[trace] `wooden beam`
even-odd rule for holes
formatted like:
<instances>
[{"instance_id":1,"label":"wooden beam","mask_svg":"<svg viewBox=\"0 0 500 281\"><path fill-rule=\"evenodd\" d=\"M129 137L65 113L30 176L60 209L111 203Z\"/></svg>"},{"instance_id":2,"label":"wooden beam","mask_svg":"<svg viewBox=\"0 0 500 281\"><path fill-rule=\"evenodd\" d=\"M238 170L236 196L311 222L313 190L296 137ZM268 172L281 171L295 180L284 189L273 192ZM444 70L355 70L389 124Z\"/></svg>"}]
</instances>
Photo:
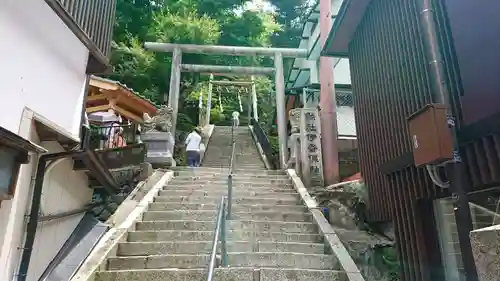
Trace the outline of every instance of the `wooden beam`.
<instances>
[{"instance_id":1,"label":"wooden beam","mask_svg":"<svg viewBox=\"0 0 500 281\"><path fill-rule=\"evenodd\" d=\"M123 116L130 120L132 120L142 125L143 121L142 117L138 116L131 112L122 108L117 105L115 105L114 108L114 110Z\"/></svg>"},{"instance_id":2,"label":"wooden beam","mask_svg":"<svg viewBox=\"0 0 500 281\"><path fill-rule=\"evenodd\" d=\"M110 104L107 104L98 106L90 107L86 109L87 113L91 113L101 111L105 111L109 109L110 109Z\"/></svg>"},{"instance_id":3,"label":"wooden beam","mask_svg":"<svg viewBox=\"0 0 500 281\"><path fill-rule=\"evenodd\" d=\"M90 79L89 85L92 86L102 89L112 91L118 90L120 87L119 85L104 81L98 80L94 78Z\"/></svg>"},{"instance_id":4,"label":"wooden beam","mask_svg":"<svg viewBox=\"0 0 500 281\"><path fill-rule=\"evenodd\" d=\"M96 94L89 96L87 99L87 101L91 101L104 100L108 98L109 97L105 94Z\"/></svg>"}]
</instances>

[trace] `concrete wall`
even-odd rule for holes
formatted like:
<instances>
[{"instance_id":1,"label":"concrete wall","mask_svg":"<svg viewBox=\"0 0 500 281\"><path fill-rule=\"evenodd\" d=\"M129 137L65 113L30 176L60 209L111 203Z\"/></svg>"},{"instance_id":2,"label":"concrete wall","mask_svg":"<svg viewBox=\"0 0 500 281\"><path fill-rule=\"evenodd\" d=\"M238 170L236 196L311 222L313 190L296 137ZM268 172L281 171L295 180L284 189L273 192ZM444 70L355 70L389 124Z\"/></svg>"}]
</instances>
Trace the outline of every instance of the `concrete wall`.
<instances>
[{"instance_id":1,"label":"concrete wall","mask_svg":"<svg viewBox=\"0 0 500 281\"><path fill-rule=\"evenodd\" d=\"M0 83L2 87L0 94L0 126L47 148L50 153L62 151L62 147L55 143L40 142L33 126L33 119L50 123L49 126L56 126L60 133L78 141L86 78L85 71L89 52L43 0L5 0L0 2L0 35L3 39L0 45ZM0 281L15 281L25 235L26 223L25 216L29 211L32 187L31 182L37 162L34 154L30 164L23 165L20 172L15 197L11 200L3 201L0 210ZM72 161L64 161L55 166L47 176L42 200L43 214L52 214L80 207L91 201L92 192L87 186L87 179L84 174L72 171ZM38 230L32 256L28 280L36 280L69 236L82 216L77 216L66 219L40 224Z\"/></svg>"},{"instance_id":2,"label":"concrete wall","mask_svg":"<svg viewBox=\"0 0 500 281\"><path fill-rule=\"evenodd\" d=\"M43 0L8 0L0 2L0 33L2 40L0 47L0 60L2 64L0 71L0 83L2 87L0 94L0 100L8 103L3 105L0 111L0 126L17 134L20 123L21 115L26 106L65 129L70 135L78 137L84 93L83 87L86 79L85 71L88 57L88 50L74 35Z\"/></svg>"}]
</instances>

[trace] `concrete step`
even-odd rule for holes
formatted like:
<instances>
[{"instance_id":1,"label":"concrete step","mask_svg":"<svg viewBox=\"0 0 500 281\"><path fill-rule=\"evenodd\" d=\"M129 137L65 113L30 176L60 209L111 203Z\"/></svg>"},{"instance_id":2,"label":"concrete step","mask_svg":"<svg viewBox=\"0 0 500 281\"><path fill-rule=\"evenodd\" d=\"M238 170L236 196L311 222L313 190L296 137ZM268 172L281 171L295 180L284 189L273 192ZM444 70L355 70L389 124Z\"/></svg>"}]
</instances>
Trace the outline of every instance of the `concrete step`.
<instances>
[{"instance_id":1,"label":"concrete step","mask_svg":"<svg viewBox=\"0 0 500 281\"><path fill-rule=\"evenodd\" d=\"M260 204L252 205L238 204L232 206L232 212L244 212L265 211L288 212L306 212L307 210L306 206L294 205L266 205ZM149 211L157 211L180 210L217 210L218 204L190 203L183 204L179 203L153 203L149 205Z\"/></svg>"},{"instance_id":2,"label":"concrete step","mask_svg":"<svg viewBox=\"0 0 500 281\"><path fill-rule=\"evenodd\" d=\"M267 267L290 268L313 269L340 269L338 261L333 255L315 254L291 253L250 253L247 252L243 253L228 253L228 262L231 266L240 267Z\"/></svg>"},{"instance_id":3,"label":"concrete step","mask_svg":"<svg viewBox=\"0 0 500 281\"><path fill-rule=\"evenodd\" d=\"M305 222L309 222L312 221L312 216L309 212L282 213L274 211L256 211L254 212L233 212L231 218L235 220L248 220L271 221ZM172 220L215 220L217 215L216 210L174 210L170 211L149 211L143 214L143 221Z\"/></svg>"},{"instance_id":4,"label":"concrete step","mask_svg":"<svg viewBox=\"0 0 500 281\"><path fill-rule=\"evenodd\" d=\"M227 233L228 240L241 241L269 241L292 242L314 243L318 242L322 242L322 236L318 234L287 233L279 232L256 232L250 231L232 230ZM165 231L132 231L128 233L127 241L132 242L151 242L170 241L179 239L179 230L167 230ZM202 235L209 236L211 235L207 232L200 233L199 231L197 235L193 233L193 237L181 237L185 241L190 240L186 238L206 238ZM210 239L206 240L210 242Z\"/></svg>"},{"instance_id":5,"label":"concrete step","mask_svg":"<svg viewBox=\"0 0 500 281\"><path fill-rule=\"evenodd\" d=\"M233 183L232 186L233 190L249 190L262 191L275 189L279 190L282 189L286 189L289 191L296 191L291 184L263 184L253 183L255 184L249 183ZM223 189L227 190L228 186L227 180L226 182L213 184L199 184L195 183L178 185L170 184L164 186L163 190L186 190L197 189L214 190Z\"/></svg>"},{"instance_id":6,"label":"concrete step","mask_svg":"<svg viewBox=\"0 0 500 281\"><path fill-rule=\"evenodd\" d=\"M259 231L295 233L317 233L317 227L314 223L300 222L276 222L266 221L244 220L234 220L227 222L229 230L255 231L259 232ZM166 221L136 222L136 230L141 231L151 231L174 230L183 231L181 230L202 231L213 231L215 228L215 221L176 220Z\"/></svg>"},{"instance_id":7,"label":"concrete step","mask_svg":"<svg viewBox=\"0 0 500 281\"><path fill-rule=\"evenodd\" d=\"M348 279L344 272L333 270L280 269L274 268L262 268L257 270L250 268L216 268L213 281L255 281L254 276L259 276L259 281L344 281ZM179 269L174 268L170 269L158 269L150 270L146 269L140 270L131 270L109 271L97 272L95 281L136 281L140 280L149 281L201 281L207 279L207 269Z\"/></svg>"},{"instance_id":8,"label":"concrete step","mask_svg":"<svg viewBox=\"0 0 500 281\"><path fill-rule=\"evenodd\" d=\"M212 179L198 178L196 177L195 179L191 178L191 179L182 178L178 179L179 178L174 178L167 184L170 186L180 185L201 184L227 184L228 178L218 178ZM240 184L253 184L257 185L260 184L264 185L267 184L275 185L288 184L292 184L291 179L282 179L262 178L244 179L237 177L233 177L233 184L237 185Z\"/></svg>"},{"instance_id":9,"label":"concrete step","mask_svg":"<svg viewBox=\"0 0 500 281\"><path fill-rule=\"evenodd\" d=\"M263 175L249 174L235 174L234 176L233 174L233 179L243 180L266 179L283 179L285 180L290 178L286 175L282 174L274 175L267 175L261 174ZM204 180L213 180L217 179L222 180L227 180L227 178L228 174L218 173L205 173L197 176L199 179ZM183 175L179 175L174 177L174 179L179 180L192 180L192 174L188 174L184 173Z\"/></svg>"},{"instance_id":10,"label":"concrete step","mask_svg":"<svg viewBox=\"0 0 500 281\"><path fill-rule=\"evenodd\" d=\"M222 189L210 189L206 187L193 188L185 189L180 189L180 187L174 187L177 189L171 189L171 187L167 187L159 192L159 196L218 196L227 195L228 191L227 187ZM287 196L284 198L294 198L300 195L291 189L282 191L283 192L268 191L263 188L259 191L251 191L240 188L232 188L232 194L233 198L244 197L265 197L272 198L278 196L278 197Z\"/></svg>"},{"instance_id":11,"label":"concrete step","mask_svg":"<svg viewBox=\"0 0 500 281\"><path fill-rule=\"evenodd\" d=\"M273 198L257 197L248 198L240 197L233 197L232 201L233 205L238 204L248 204L285 205L300 205L300 200L294 196L278 196ZM216 204L220 203L221 197L217 196L159 196L155 198L155 202L189 203L197 203Z\"/></svg>"},{"instance_id":12,"label":"concrete step","mask_svg":"<svg viewBox=\"0 0 500 281\"><path fill-rule=\"evenodd\" d=\"M207 174L211 174L213 175L218 174L227 176L228 172L228 168L212 167L202 167L192 168L184 166L179 166L170 168L175 171L176 175L189 175L193 172L200 175ZM270 175L286 175L286 172L281 170L276 170L254 169L247 169L243 170L235 169L235 175L263 175L261 176Z\"/></svg>"},{"instance_id":13,"label":"concrete step","mask_svg":"<svg viewBox=\"0 0 500 281\"><path fill-rule=\"evenodd\" d=\"M204 268L208 267L210 256L211 255L178 254L174 255L151 255L139 257L114 257L108 259L107 270L120 270L143 269L179 268L181 269L200 268Z\"/></svg>"},{"instance_id":14,"label":"concrete step","mask_svg":"<svg viewBox=\"0 0 500 281\"><path fill-rule=\"evenodd\" d=\"M294 193L297 191L290 186L249 186L232 185L233 192L241 191L254 192L277 192L290 193ZM202 185L194 184L192 185L186 185L175 187L177 186L166 186L162 189L171 191L175 190L184 191L191 191L195 190L206 191L210 192L213 191L223 192L228 190L228 184L212 185L213 184L207 185Z\"/></svg>"},{"instance_id":15,"label":"concrete step","mask_svg":"<svg viewBox=\"0 0 500 281\"><path fill-rule=\"evenodd\" d=\"M228 253L228 263L233 267L268 267L291 268L316 269L338 269L338 261L331 255L293 253L251 253L246 252L242 253ZM180 269L197 268L207 268L209 261L209 255L151 255L147 256L123 257L110 258L108 261L108 270L142 269L182 268Z\"/></svg>"},{"instance_id":16,"label":"concrete step","mask_svg":"<svg viewBox=\"0 0 500 281\"><path fill-rule=\"evenodd\" d=\"M249 241L227 241L227 248L229 252L288 252L310 254L325 254L325 245L321 243L311 243L283 242L257 241L253 242ZM168 242L127 242L118 244L117 256L138 256L159 255L170 254L175 251L181 249L186 250L189 248L182 248L191 241L179 242L172 241ZM194 250L204 249L207 244L200 244ZM207 241L197 241L201 242L207 243ZM193 254L200 254L200 252L196 252Z\"/></svg>"}]
</instances>

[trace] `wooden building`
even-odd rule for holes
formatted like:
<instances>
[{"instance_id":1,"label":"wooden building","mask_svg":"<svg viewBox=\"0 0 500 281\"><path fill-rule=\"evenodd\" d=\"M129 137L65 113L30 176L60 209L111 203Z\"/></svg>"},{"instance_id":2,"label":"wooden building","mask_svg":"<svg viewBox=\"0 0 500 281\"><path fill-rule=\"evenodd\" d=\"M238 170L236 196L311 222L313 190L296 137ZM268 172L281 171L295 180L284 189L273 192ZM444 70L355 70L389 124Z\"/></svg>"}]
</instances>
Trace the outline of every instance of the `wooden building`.
<instances>
[{"instance_id":1,"label":"wooden building","mask_svg":"<svg viewBox=\"0 0 500 281\"><path fill-rule=\"evenodd\" d=\"M90 80L89 89L89 93L86 104L86 110L88 114L105 111L112 109L126 119L139 124L143 124L143 113L147 113L151 116L155 116L158 106L151 101L140 96L127 86L115 81L95 76L92 76Z\"/></svg>"},{"instance_id":2,"label":"wooden building","mask_svg":"<svg viewBox=\"0 0 500 281\"><path fill-rule=\"evenodd\" d=\"M369 189L371 220L378 222L393 222L400 252L403 280L412 281L445 280L476 280L477 276L472 259L470 243L467 239L469 230L494 224L494 212L498 213L498 188L500 181L500 62L500 22L497 15L500 7L500 1L475 1L455 0L431 1L433 17L436 23L436 42L441 54L444 70L443 81L452 99L451 106L457 124L460 152L465 165L464 181L466 197L470 202L471 217L458 219L456 203L449 188L438 188L431 180L425 168L416 168L413 163L412 144L408 131L407 118L427 104L433 103L432 76L427 68L430 63L426 56L425 40L427 35L421 27L421 19L423 0L350 0L343 3L323 51L323 55L349 58L362 175Z\"/></svg>"}]
</instances>

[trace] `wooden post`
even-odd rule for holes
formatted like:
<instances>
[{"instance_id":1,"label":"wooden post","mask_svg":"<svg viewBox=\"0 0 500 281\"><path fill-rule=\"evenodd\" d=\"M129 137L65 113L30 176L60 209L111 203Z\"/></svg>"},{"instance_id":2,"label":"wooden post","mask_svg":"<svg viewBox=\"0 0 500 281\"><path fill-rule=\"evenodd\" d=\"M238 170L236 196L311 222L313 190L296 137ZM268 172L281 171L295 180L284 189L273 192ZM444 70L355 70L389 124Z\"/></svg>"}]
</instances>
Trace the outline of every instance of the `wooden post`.
<instances>
[{"instance_id":1,"label":"wooden post","mask_svg":"<svg viewBox=\"0 0 500 281\"><path fill-rule=\"evenodd\" d=\"M334 62L332 57L320 57L320 115L322 136L321 137L321 145L322 149L324 180L326 185L336 184L340 179L339 176L338 138L337 113L335 94L334 73ZM332 8L331 0L320 0L320 41L322 49L325 45L332 25Z\"/></svg>"},{"instance_id":2,"label":"wooden post","mask_svg":"<svg viewBox=\"0 0 500 281\"><path fill-rule=\"evenodd\" d=\"M207 125L211 124L210 123L211 107L212 95L213 87L213 83L214 75L212 74L210 74L209 84L207 100L207 104L206 121Z\"/></svg>"},{"instance_id":3,"label":"wooden post","mask_svg":"<svg viewBox=\"0 0 500 281\"><path fill-rule=\"evenodd\" d=\"M278 129L279 147L279 158L280 166L283 170L286 166L288 158L287 143L287 132L286 119L285 96L285 86L284 79L283 60L283 56L280 52L276 53L274 58L275 72L275 80L276 100Z\"/></svg>"},{"instance_id":4,"label":"wooden post","mask_svg":"<svg viewBox=\"0 0 500 281\"><path fill-rule=\"evenodd\" d=\"M175 48L173 52L172 61L171 73L170 84L169 96L168 105L172 107L173 109L172 123L172 127L171 132L175 139L176 124L178 112L178 106L180 91L181 69L182 53L180 48Z\"/></svg>"},{"instance_id":5,"label":"wooden post","mask_svg":"<svg viewBox=\"0 0 500 281\"><path fill-rule=\"evenodd\" d=\"M255 80L255 76L252 75L251 78L252 83L251 88L252 101L253 111L253 116L256 121L258 121L257 101L256 87Z\"/></svg>"}]
</instances>

